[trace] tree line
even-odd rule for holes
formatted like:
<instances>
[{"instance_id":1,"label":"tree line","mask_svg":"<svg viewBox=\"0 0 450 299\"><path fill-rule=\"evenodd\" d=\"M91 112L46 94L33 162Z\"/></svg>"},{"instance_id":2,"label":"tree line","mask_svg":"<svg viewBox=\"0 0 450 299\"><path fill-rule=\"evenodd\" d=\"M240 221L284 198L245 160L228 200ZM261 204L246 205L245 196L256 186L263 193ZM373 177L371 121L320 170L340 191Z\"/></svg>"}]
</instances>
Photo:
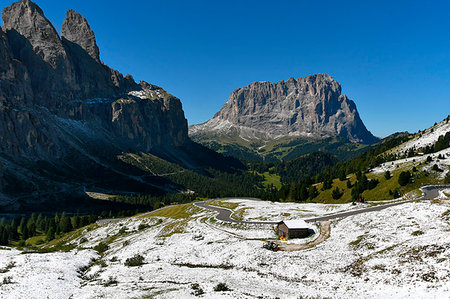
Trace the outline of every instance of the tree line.
<instances>
[{"instance_id":1,"label":"tree line","mask_svg":"<svg viewBox=\"0 0 450 299\"><path fill-rule=\"evenodd\" d=\"M30 217L24 217L7 220L5 217L0 222L0 245L8 245L15 241L19 241L20 245L25 245L25 241L30 238L36 236L45 236L45 241L50 241L58 236L97 221L98 216L94 215L79 215L69 216L64 212L60 214L56 213L55 216L43 216L43 214L36 215L34 212Z\"/></svg>"}]
</instances>

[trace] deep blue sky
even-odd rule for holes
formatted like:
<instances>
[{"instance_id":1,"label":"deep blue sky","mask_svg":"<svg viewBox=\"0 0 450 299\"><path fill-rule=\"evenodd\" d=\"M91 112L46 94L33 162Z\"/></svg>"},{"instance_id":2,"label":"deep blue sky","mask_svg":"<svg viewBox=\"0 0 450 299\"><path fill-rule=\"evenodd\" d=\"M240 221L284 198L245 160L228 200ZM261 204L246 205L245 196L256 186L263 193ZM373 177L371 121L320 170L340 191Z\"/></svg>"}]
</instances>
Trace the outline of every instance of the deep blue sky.
<instances>
[{"instance_id":1,"label":"deep blue sky","mask_svg":"<svg viewBox=\"0 0 450 299\"><path fill-rule=\"evenodd\" d=\"M137 81L144 80L160 86L181 99L189 124L201 123L212 117L226 101L233 90L255 81L277 81L319 73L328 73L341 83L343 92L355 101L362 119L370 131L379 137L398 131L415 131L426 128L450 114L450 4L445 1L240 1L172 1L64 0L37 0L38 4L59 32L66 10L72 8L86 17L95 33L100 50L101 59L107 64L125 74L130 72ZM1 3L3 8L13 2L8 0Z\"/></svg>"}]
</instances>

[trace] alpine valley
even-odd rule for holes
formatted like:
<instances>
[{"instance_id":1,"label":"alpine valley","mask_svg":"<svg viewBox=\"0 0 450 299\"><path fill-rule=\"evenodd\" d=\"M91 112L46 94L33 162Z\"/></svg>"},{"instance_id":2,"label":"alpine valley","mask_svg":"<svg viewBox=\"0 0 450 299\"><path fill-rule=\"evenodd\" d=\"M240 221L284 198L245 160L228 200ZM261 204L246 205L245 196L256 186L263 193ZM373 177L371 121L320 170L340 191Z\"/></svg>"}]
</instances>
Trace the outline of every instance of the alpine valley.
<instances>
[{"instance_id":1,"label":"alpine valley","mask_svg":"<svg viewBox=\"0 0 450 299\"><path fill-rule=\"evenodd\" d=\"M368 298L450 298L450 118L428 120L430 125L414 133L398 132L382 139L374 136L363 123L354 102L342 93L341 85L328 74L317 74L275 83L255 82L232 92L228 101L209 121L188 127L181 101L163 88L122 74L102 61L94 32L85 18L75 10L68 10L58 33L40 7L30 0L20 0L3 9L3 25L0 31L0 298ZM208 40L203 33L192 30L180 13L194 23L192 11L199 11L201 29L219 22L221 31L231 28L229 14L223 23L214 11L204 9L219 4L209 0L207 5L181 1L169 5L170 15L158 9L163 1L97 1L72 1L106 15L115 37L117 21L98 7L120 3L121 8L131 8L134 17L144 11L145 19L136 18L144 27L152 44L158 29L165 35L167 27L183 33L181 38L201 40L202 48L192 47L201 56ZM183 57L183 41L175 39L167 54ZM244 0L237 8L224 3L253 22L246 10L257 11ZM250 39L246 34L244 43L236 37L237 51L245 53ZM49 9L64 7L68 1L53 1ZM279 4L271 1L269 7L258 2L258 9L273 8ZM283 31L299 33L297 27L284 26ZM260 31L266 45L270 32ZM342 22L345 18L337 11L331 10ZM330 6L319 3L319 13ZM316 36L329 41L324 31ZM302 3L301 19L307 17ZM321 51L313 45L315 56ZM214 32L216 38L225 32Z\"/></svg>"}]
</instances>

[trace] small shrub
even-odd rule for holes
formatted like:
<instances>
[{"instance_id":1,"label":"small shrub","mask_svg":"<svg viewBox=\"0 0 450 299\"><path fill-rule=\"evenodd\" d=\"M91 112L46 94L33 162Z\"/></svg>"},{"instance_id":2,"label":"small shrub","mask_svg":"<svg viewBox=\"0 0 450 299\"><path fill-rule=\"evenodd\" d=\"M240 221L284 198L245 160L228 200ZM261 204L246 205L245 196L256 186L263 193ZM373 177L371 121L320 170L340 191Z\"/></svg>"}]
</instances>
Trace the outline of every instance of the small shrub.
<instances>
[{"instance_id":1,"label":"small shrub","mask_svg":"<svg viewBox=\"0 0 450 299\"><path fill-rule=\"evenodd\" d=\"M118 260L117 256L115 256L111 258L110 261L113 262L117 262Z\"/></svg>"},{"instance_id":2,"label":"small shrub","mask_svg":"<svg viewBox=\"0 0 450 299\"><path fill-rule=\"evenodd\" d=\"M15 262L10 262L4 269L0 269L0 273L6 273L15 266Z\"/></svg>"},{"instance_id":3,"label":"small shrub","mask_svg":"<svg viewBox=\"0 0 450 299\"><path fill-rule=\"evenodd\" d=\"M110 276L108 280L104 282L104 284L102 285L106 286L117 285L118 283L117 279L115 277L111 276Z\"/></svg>"},{"instance_id":4,"label":"small shrub","mask_svg":"<svg viewBox=\"0 0 450 299\"><path fill-rule=\"evenodd\" d=\"M123 247L128 246L130 244L129 240L127 240L123 242Z\"/></svg>"},{"instance_id":5,"label":"small shrub","mask_svg":"<svg viewBox=\"0 0 450 299\"><path fill-rule=\"evenodd\" d=\"M415 231L411 234L414 236L424 235L423 234L425 233L423 231L417 230L419 231Z\"/></svg>"},{"instance_id":6,"label":"small shrub","mask_svg":"<svg viewBox=\"0 0 450 299\"><path fill-rule=\"evenodd\" d=\"M99 252L100 253L102 253L108 250L109 248L109 247L105 242L101 242L93 248L95 250Z\"/></svg>"},{"instance_id":7,"label":"small shrub","mask_svg":"<svg viewBox=\"0 0 450 299\"><path fill-rule=\"evenodd\" d=\"M443 170L439 168L437 164L434 164L432 168L432 170L440 172L444 171Z\"/></svg>"},{"instance_id":8,"label":"small shrub","mask_svg":"<svg viewBox=\"0 0 450 299\"><path fill-rule=\"evenodd\" d=\"M12 282L12 277L10 276L6 277L3 278L3 284L2 282L3 286L5 284L11 284Z\"/></svg>"},{"instance_id":9,"label":"small shrub","mask_svg":"<svg viewBox=\"0 0 450 299\"><path fill-rule=\"evenodd\" d=\"M450 184L450 171L448 172L447 173L445 177L444 182L444 183L449 184Z\"/></svg>"},{"instance_id":10,"label":"small shrub","mask_svg":"<svg viewBox=\"0 0 450 299\"><path fill-rule=\"evenodd\" d=\"M135 256L126 259L125 264L126 266L131 267L140 266L144 264L144 257L138 254L135 255Z\"/></svg>"},{"instance_id":11,"label":"small shrub","mask_svg":"<svg viewBox=\"0 0 450 299\"><path fill-rule=\"evenodd\" d=\"M88 241L85 237L82 237L79 242L80 244L85 243Z\"/></svg>"},{"instance_id":12,"label":"small shrub","mask_svg":"<svg viewBox=\"0 0 450 299\"><path fill-rule=\"evenodd\" d=\"M140 231L145 229L149 227L149 225L147 224L139 224L138 229Z\"/></svg>"},{"instance_id":13,"label":"small shrub","mask_svg":"<svg viewBox=\"0 0 450 299\"><path fill-rule=\"evenodd\" d=\"M107 265L105 261L101 259L100 258L97 262L97 263L99 266L105 268L103 267L107 267Z\"/></svg>"},{"instance_id":14,"label":"small shrub","mask_svg":"<svg viewBox=\"0 0 450 299\"><path fill-rule=\"evenodd\" d=\"M126 233L127 229L126 227L122 227L119 231L119 234L123 234Z\"/></svg>"},{"instance_id":15,"label":"small shrub","mask_svg":"<svg viewBox=\"0 0 450 299\"><path fill-rule=\"evenodd\" d=\"M224 283L220 283L218 284L214 287L214 291L219 292L229 291L232 289L229 289L227 285Z\"/></svg>"},{"instance_id":16,"label":"small shrub","mask_svg":"<svg viewBox=\"0 0 450 299\"><path fill-rule=\"evenodd\" d=\"M388 169L384 174L385 179L388 180L392 177L390 172Z\"/></svg>"},{"instance_id":17,"label":"small shrub","mask_svg":"<svg viewBox=\"0 0 450 299\"><path fill-rule=\"evenodd\" d=\"M191 294L196 296L200 296L200 295L204 294L204 292L202 288L201 288L199 284L195 283L191 285L191 287L193 291Z\"/></svg>"}]
</instances>

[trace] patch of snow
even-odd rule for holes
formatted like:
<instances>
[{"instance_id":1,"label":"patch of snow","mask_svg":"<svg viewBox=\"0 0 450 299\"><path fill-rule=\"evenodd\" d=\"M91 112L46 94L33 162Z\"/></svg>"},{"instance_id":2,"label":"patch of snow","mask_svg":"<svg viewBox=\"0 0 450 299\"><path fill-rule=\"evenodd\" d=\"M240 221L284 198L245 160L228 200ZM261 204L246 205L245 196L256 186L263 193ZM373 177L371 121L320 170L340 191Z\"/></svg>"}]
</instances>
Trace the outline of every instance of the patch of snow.
<instances>
[{"instance_id":1,"label":"patch of snow","mask_svg":"<svg viewBox=\"0 0 450 299\"><path fill-rule=\"evenodd\" d=\"M86 104L90 104L105 103L111 102L113 100L106 98L94 98L92 99L88 99L86 102Z\"/></svg>"}]
</instances>

